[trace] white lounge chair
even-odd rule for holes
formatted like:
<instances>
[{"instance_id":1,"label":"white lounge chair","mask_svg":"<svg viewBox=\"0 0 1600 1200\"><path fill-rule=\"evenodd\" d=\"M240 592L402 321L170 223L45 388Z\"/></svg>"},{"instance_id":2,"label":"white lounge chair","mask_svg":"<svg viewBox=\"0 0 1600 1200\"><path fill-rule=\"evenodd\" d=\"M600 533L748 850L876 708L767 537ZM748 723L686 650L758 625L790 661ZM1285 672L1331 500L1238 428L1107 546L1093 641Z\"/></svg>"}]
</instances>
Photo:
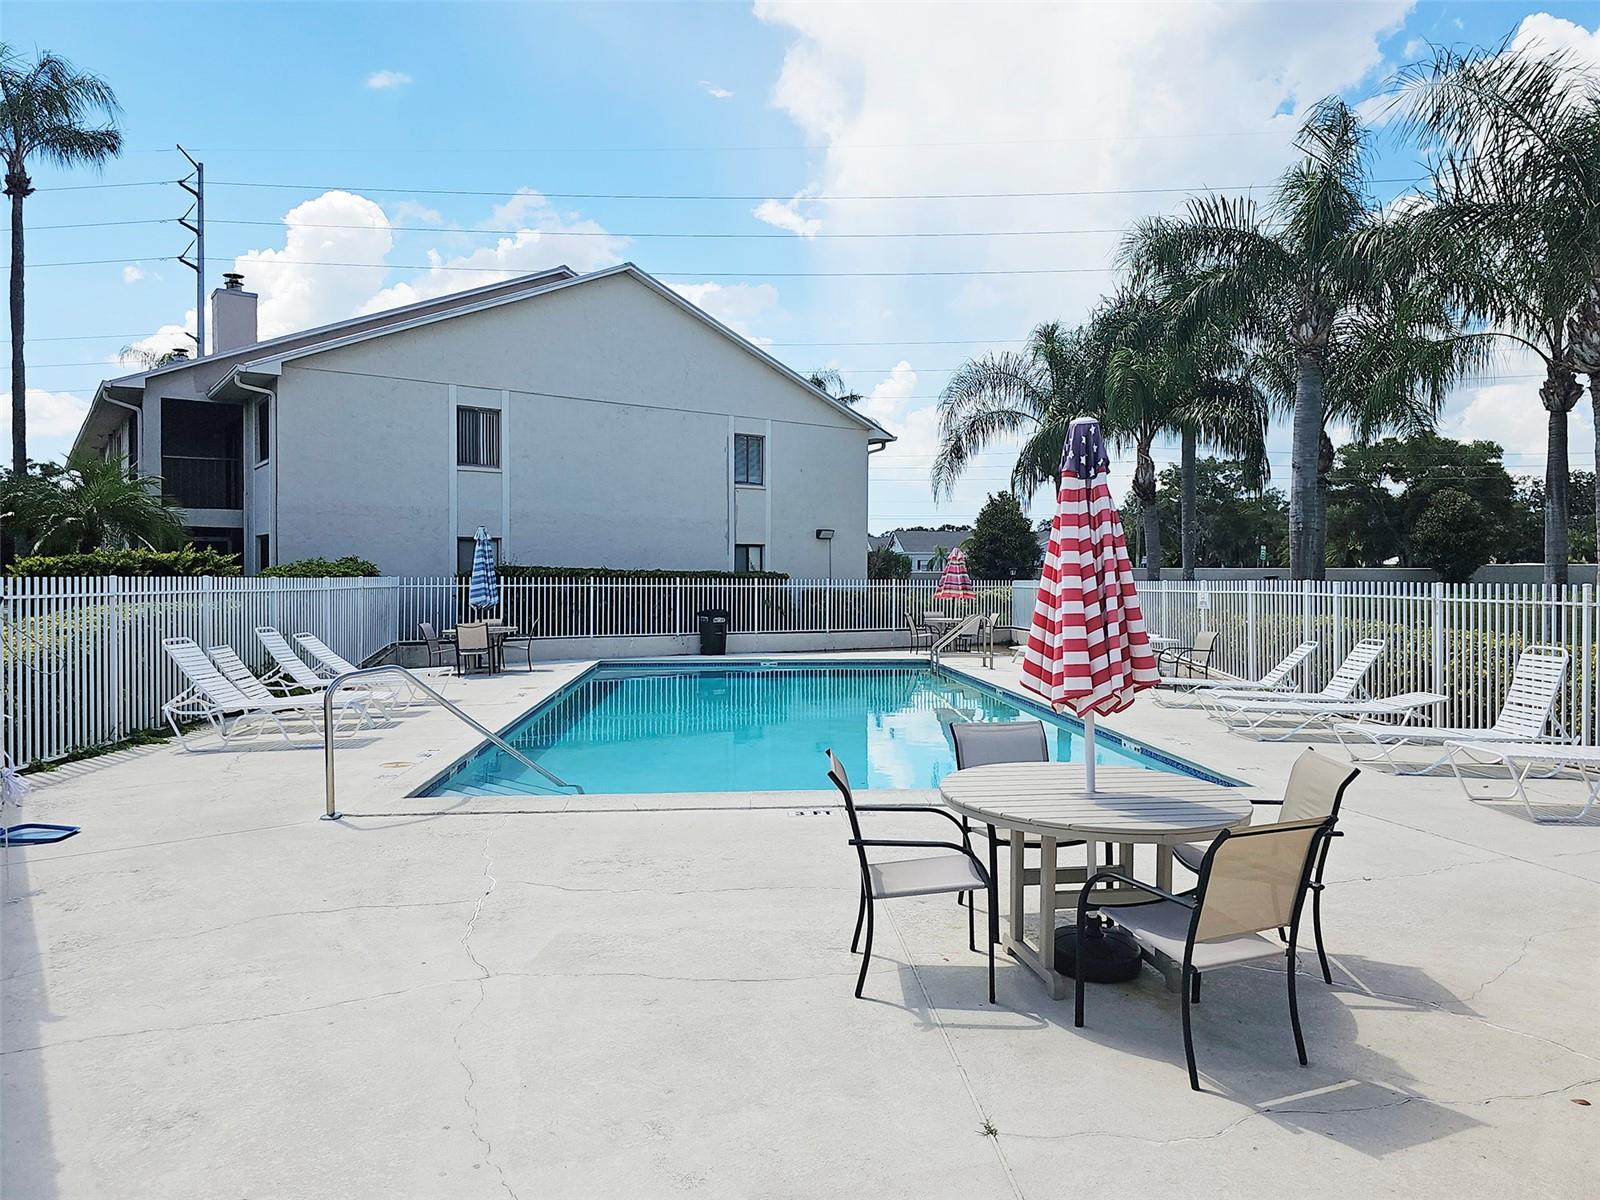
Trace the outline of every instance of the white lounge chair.
<instances>
[{"instance_id":1,"label":"white lounge chair","mask_svg":"<svg viewBox=\"0 0 1600 1200\"><path fill-rule=\"evenodd\" d=\"M1446 695L1428 692L1409 692L1377 699L1340 701L1304 700L1290 696L1280 700L1259 699L1253 700L1217 701L1210 712L1234 732L1262 732L1267 726L1294 721L1292 728L1266 736L1264 740L1286 740L1313 726L1333 728L1341 721L1398 721L1402 724L1412 722L1426 709L1445 702Z\"/></svg>"},{"instance_id":2,"label":"white lounge chair","mask_svg":"<svg viewBox=\"0 0 1600 1200\"><path fill-rule=\"evenodd\" d=\"M1291 693L1271 690L1243 688L1219 689L1206 694L1203 701L1209 707L1227 702L1262 700L1289 702L1348 701L1354 696L1367 674L1385 650L1385 642L1381 639L1364 639L1357 643L1320 692Z\"/></svg>"},{"instance_id":3,"label":"white lounge chair","mask_svg":"<svg viewBox=\"0 0 1600 1200\"><path fill-rule=\"evenodd\" d=\"M163 639L162 646L184 676L188 687L162 705L161 711L183 747L192 750L184 736L180 720L202 719L208 722L225 743L270 724L287 740L292 740L284 719L307 721L322 735L322 699L321 695L299 696L248 695L222 674L192 638L174 637ZM363 697L353 694L339 697L338 708L343 715L356 717L362 724L372 724Z\"/></svg>"},{"instance_id":4,"label":"white lounge chair","mask_svg":"<svg viewBox=\"0 0 1600 1200\"><path fill-rule=\"evenodd\" d=\"M330 679L337 676L357 671L358 667L334 651L316 635L309 633L297 633L294 641L315 660L315 666L321 674ZM362 686L381 698L390 699L397 703L407 704L421 695L402 676L389 682L369 678L363 681ZM406 689L403 695L400 690L402 683Z\"/></svg>"},{"instance_id":5,"label":"white lounge chair","mask_svg":"<svg viewBox=\"0 0 1600 1200\"><path fill-rule=\"evenodd\" d=\"M282 634L274 626L255 627L255 634L276 663L276 671L264 681L271 687L281 682L319 694L328 686L329 680L296 655ZM386 715L388 707L395 699L392 692L364 687L340 694L358 695L369 708L376 707Z\"/></svg>"},{"instance_id":6,"label":"white lounge chair","mask_svg":"<svg viewBox=\"0 0 1600 1200\"><path fill-rule=\"evenodd\" d=\"M1530 819L1539 823L1574 823L1583 821L1600 800L1600 774L1591 775L1591 769L1600 772L1600 747L1512 742L1462 742L1450 741L1445 747L1453 772L1468 796L1474 799L1520 799ZM1560 817L1539 816L1535 813L1525 789L1525 780L1534 767L1542 767L1552 772L1566 768L1577 769L1588 790L1587 800L1576 815ZM1459 753L1468 765L1502 764L1506 769L1514 788L1508 793L1474 793L1460 771Z\"/></svg>"},{"instance_id":7,"label":"white lounge chair","mask_svg":"<svg viewBox=\"0 0 1600 1200\"><path fill-rule=\"evenodd\" d=\"M1315 650L1318 643L1309 641L1302 643L1259 679L1254 681L1215 675L1207 677L1161 676L1157 689L1151 693L1158 703L1166 706L1193 707L1208 693L1220 690L1243 691L1282 692L1286 690L1290 677Z\"/></svg>"},{"instance_id":8,"label":"white lounge chair","mask_svg":"<svg viewBox=\"0 0 1600 1200\"><path fill-rule=\"evenodd\" d=\"M1482 729L1414 725L1384 726L1367 723L1335 723L1334 731L1354 762L1372 763L1385 761L1398 772L1425 774L1444 766L1452 760L1447 750L1429 765L1419 768L1396 762L1392 752L1407 745L1442 746L1446 743L1537 743L1545 736L1570 664L1570 656L1564 648L1552 645L1528 646L1519 657L1498 716L1491 727ZM1376 753L1357 753L1372 748Z\"/></svg>"},{"instance_id":9,"label":"white lounge chair","mask_svg":"<svg viewBox=\"0 0 1600 1200\"><path fill-rule=\"evenodd\" d=\"M253 699L277 699L286 694L285 690L274 691L265 681L255 675L229 645L211 646L207 652L221 673L245 695Z\"/></svg>"}]
</instances>

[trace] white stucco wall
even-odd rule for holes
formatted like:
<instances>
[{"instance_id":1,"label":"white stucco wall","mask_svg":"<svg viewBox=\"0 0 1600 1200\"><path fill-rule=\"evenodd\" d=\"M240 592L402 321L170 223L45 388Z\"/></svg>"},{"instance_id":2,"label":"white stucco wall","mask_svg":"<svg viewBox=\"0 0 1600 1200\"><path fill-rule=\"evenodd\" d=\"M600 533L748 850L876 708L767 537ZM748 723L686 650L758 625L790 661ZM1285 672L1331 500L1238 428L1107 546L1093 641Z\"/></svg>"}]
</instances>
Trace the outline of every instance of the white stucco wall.
<instances>
[{"instance_id":1,"label":"white stucco wall","mask_svg":"<svg viewBox=\"0 0 1600 1200\"><path fill-rule=\"evenodd\" d=\"M386 574L441 574L455 570L455 539L482 524L501 537L506 559L528 564L696 569L731 567L735 542L763 543L767 567L804 577L828 574L828 545L814 538L817 527L834 528L834 576L862 576L865 568L867 430L635 279L615 275L535 298L286 363L277 390L277 559L358 553L373 559ZM456 469L453 442L456 404L502 409L502 468L497 470ZM767 483L763 489L733 487L730 450L735 431L767 437Z\"/></svg>"}]
</instances>

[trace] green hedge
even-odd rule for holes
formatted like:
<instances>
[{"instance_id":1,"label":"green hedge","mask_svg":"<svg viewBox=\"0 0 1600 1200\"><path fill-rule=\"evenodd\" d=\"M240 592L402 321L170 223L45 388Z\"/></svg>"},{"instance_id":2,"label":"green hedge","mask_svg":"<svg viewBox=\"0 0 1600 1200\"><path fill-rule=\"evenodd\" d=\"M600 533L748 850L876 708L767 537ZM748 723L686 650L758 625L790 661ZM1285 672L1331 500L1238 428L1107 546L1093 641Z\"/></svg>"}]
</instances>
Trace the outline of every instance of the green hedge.
<instances>
[{"instance_id":1,"label":"green hedge","mask_svg":"<svg viewBox=\"0 0 1600 1200\"><path fill-rule=\"evenodd\" d=\"M238 555L218 553L215 549L190 547L169 551L158 551L147 549L100 549L92 552L50 556L38 555L18 558L8 569L10 575L59 577L78 576L238 576L241 570Z\"/></svg>"},{"instance_id":2,"label":"green hedge","mask_svg":"<svg viewBox=\"0 0 1600 1200\"><path fill-rule=\"evenodd\" d=\"M381 573L378 567L370 561L352 555L333 560L310 558L276 565L261 570L258 574L263 577L378 577Z\"/></svg>"},{"instance_id":3,"label":"green hedge","mask_svg":"<svg viewBox=\"0 0 1600 1200\"><path fill-rule=\"evenodd\" d=\"M605 579L671 580L675 579L724 580L756 579L785 581L791 577L785 572L734 572L722 570L648 570L589 567L567 567L529 566L506 563L500 565L498 574L505 578L568 579L596 578Z\"/></svg>"}]
</instances>

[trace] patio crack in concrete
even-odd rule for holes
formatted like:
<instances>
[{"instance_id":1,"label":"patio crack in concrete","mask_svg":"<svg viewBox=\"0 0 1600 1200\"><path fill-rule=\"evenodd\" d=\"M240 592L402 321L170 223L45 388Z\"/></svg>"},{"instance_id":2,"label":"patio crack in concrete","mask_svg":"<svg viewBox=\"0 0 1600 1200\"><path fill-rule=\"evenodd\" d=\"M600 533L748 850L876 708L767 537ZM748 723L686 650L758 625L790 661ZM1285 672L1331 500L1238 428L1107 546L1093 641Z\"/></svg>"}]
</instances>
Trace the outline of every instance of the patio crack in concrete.
<instances>
[{"instance_id":1,"label":"patio crack in concrete","mask_svg":"<svg viewBox=\"0 0 1600 1200\"><path fill-rule=\"evenodd\" d=\"M492 840L495 834L503 830L509 822L509 815L498 827L490 830L485 838L483 853L483 878L487 880L487 886L475 903L461 942L466 955L478 972L476 1000L456 1029L453 1040L459 1062L467 1080L462 1099L471 1116L470 1131L482 1147L484 1161L494 1168L502 1189L514 1200L519 1198L507 1179L503 1167L493 1158L493 1145L482 1131L480 1113L472 1097L477 1083L475 1074L468 1064L465 1050L462 1044L462 1035L485 1001L490 971L477 956L471 945L472 936L485 904L499 883L493 874Z\"/></svg>"},{"instance_id":2,"label":"patio crack in concrete","mask_svg":"<svg viewBox=\"0 0 1600 1200\"><path fill-rule=\"evenodd\" d=\"M448 979L361 996L351 997L299 1008L284 1009L244 1016L201 1021L175 1026L158 1026L88 1035L8 1049L0 1053L0 1057L4 1057L95 1042L153 1034L183 1033L201 1029L223 1027L315 1013L345 1006L386 999L438 987L450 987L475 981L469 979Z\"/></svg>"},{"instance_id":3,"label":"patio crack in concrete","mask_svg":"<svg viewBox=\"0 0 1600 1200\"><path fill-rule=\"evenodd\" d=\"M922 996L928 1013L931 1017L979 1120L977 1131L992 1142L997 1161L1012 1192L1020 1200L1025 1200L1025 1195L1000 1142L1001 1135L979 1098L964 1064L918 969L903 931L894 913L894 905L883 906L902 950L902 959L908 966Z\"/></svg>"},{"instance_id":4,"label":"patio crack in concrete","mask_svg":"<svg viewBox=\"0 0 1600 1200\"><path fill-rule=\"evenodd\" d=\"M1542 938L1568 933L1600 928L1600 924L1586 923L1578 925L1536 931L1526 937L1520 950L1510 962L1466 996L1461 998L1458 1003L1465 1005L1473 1001L1491 986L1524 961L1530 953L1534 942Z\"/></svg>"}]
</instances>

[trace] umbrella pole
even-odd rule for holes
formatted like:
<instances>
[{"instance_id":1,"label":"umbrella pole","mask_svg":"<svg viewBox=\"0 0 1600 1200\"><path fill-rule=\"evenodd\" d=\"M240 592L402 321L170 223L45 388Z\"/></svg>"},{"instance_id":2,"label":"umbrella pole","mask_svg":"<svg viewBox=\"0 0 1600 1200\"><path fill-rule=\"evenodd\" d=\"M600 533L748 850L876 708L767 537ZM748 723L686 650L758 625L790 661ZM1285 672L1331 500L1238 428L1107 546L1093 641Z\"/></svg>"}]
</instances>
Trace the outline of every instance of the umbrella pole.
<instances>
[{"instance_id":1,"label":"umbrella pole","mask_svg":"<svg viewBox=\"0 0 1600 1200\"><path fill-rule=\"evenodd\" d=\"M1091 712L1084 715L1084 763L1086 791L1091 794L1096 792L1095 761L1095 715Z\"/></svg>"}]
</instances>

